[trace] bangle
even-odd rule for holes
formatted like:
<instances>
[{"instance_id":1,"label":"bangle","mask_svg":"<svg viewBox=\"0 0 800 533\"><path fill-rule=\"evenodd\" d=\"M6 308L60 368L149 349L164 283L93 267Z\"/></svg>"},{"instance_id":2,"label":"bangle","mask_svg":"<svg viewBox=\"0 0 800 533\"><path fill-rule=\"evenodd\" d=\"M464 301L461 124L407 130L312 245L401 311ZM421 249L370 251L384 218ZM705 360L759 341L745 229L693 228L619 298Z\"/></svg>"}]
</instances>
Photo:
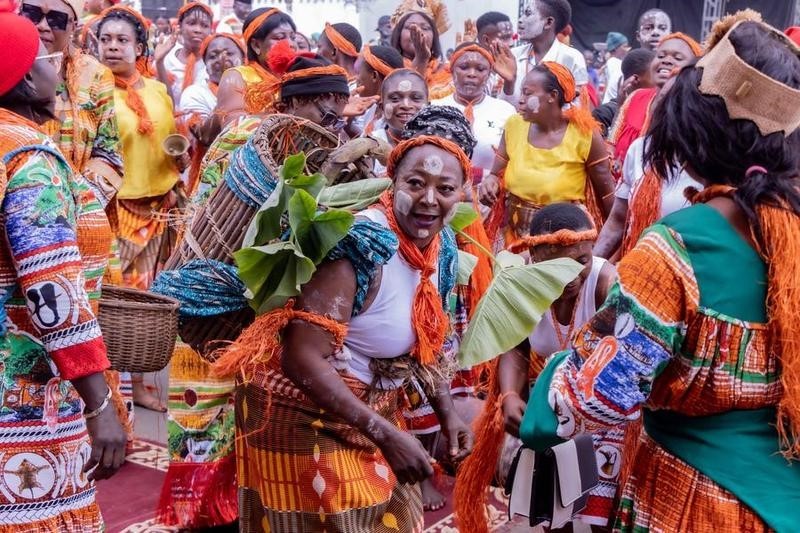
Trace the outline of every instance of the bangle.
<instances>
[{"instance_id":1,"label":"bangle","mask_svg":"<svg viewBox=\"0 0 800 533\"><path fill-rule=\"evenodd\" d=\"M112 391L110 386L106 395L99 407L92 411L88 413L84 410L84 417L86 420L90 420L100 415L108 406L112 396Z\"/></svg>"}]
</instances>

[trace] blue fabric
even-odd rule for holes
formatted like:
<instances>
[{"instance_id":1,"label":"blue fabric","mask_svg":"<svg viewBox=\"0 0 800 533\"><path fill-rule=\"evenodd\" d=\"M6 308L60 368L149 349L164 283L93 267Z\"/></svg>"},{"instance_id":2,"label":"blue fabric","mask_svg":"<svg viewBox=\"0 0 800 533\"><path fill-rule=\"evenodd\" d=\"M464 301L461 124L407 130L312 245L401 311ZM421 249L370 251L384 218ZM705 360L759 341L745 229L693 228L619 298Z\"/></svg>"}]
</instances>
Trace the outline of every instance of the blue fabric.
<instances>
[{"instance_id":1,"label":"blue fabric","mask_svg":"<svg viewBox=\"0 0 800 533\"><path fill-rule=\"evenodd\" d=\"M457 244L455 234L449 226L443 229L441 233L439 265L439 290L442 298L442 302L445 310L449 312L450 306L450 295L456 284L458 266L457 261Z\"/></svg>"},{"instance_id":2,"label":"blue fabric","mask_svg":"<svg viewBox=\"0 0 800 533\"><path fill-rule=\"evenodd\" d=\"M369 220L357 219L346 237L339 242L326 256L326 261L332 261L340 259L348 259L355 269L357 290L353 306L353 317L359 314L365 301L367 293L379 266L386 264L397 251L399 244L396 236L391 230L380 224Z\"/></svg>"},{"instance_id":3,"label":"blue fabric","mask_svg":"<svg viewBox=\"0 0 800 533\"><path fill-rule=\"evenodd\" d=\"M161 271L149 289L153 292L174 298L180 302L179 317L185 318L214 316L246 308L248 303L244 295L245 287L239 278L236 267L214 260L195 259L175 270Z\"/></svg>"},{"instance_id":4,"label":"blue fabric","mask_svg":"<svg viewBox=\"0 0 800 533\"><path fill-rule=\"evenodd\" d=\"M277 182L270 169L265 166L256 149L251 138L242 146L235 150L224 176L225 183L234 194L242 201L255 209L259 209L275 189Z\"/></svg>"}]
</instances>

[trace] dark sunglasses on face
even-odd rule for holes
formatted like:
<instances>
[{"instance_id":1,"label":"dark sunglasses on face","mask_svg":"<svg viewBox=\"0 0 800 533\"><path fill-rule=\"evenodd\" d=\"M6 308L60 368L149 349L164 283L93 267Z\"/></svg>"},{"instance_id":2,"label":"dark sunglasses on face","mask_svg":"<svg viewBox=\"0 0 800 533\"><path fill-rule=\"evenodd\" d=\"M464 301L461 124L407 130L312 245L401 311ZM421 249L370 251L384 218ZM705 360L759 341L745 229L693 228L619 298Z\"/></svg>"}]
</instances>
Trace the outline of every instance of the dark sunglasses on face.
<instances>
[{"instance_id":1,"label":"dark sunglasses on face","mask_svg":"<svg viewBox=\"0 0 800 533\"><path fill-rule=\"evenodd\" d=\"M344 119L340 118L338 114L330 110L323 108L319 103L315 102L315 105L319 111L322 117L319 123L320 126L335 132L339 131L345 126L346 122Z\"/></svg>"},{"instance_id":2,"label":"dark sunglasses on face","mask_svg":"<svg viewBox=\"0 0 800 533\"><path fill-rule=\"evenodd\" d=\"M66 13L58 11L49 11L46 13L38 6L23 4L19 13L37 26L44 17L51 30L56 30L65 31L70 20L70 16Z\"/></svg>"}]
</instances>

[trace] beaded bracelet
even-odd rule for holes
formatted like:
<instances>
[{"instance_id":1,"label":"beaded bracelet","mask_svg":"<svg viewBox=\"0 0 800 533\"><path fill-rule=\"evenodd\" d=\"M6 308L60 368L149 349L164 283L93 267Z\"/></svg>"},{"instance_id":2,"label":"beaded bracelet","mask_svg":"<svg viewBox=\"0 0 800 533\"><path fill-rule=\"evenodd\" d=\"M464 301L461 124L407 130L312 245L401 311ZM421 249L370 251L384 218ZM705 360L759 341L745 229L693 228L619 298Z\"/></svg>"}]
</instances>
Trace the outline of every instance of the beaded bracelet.
<instances>
[{"instance_id":1,"label":"beaded bracelet","mask_svg":"<svg viewBox=\"0 0 800 533\"><path fill-rule=\"evenodd\" d=\"M106 395L103 401L98 408L88 413L84 412L84 417L87 421L95 418L101 414L108 406L112 396L112 392L110 386Z\"/></svg>"}]
</instances>

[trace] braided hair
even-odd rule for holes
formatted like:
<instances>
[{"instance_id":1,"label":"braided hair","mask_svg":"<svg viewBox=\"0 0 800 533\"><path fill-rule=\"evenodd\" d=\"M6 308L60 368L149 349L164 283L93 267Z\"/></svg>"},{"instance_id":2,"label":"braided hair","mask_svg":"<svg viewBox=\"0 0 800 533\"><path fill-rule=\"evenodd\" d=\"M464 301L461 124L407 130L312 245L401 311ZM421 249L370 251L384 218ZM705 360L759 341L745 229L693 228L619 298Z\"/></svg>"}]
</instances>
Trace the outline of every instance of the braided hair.
<instances>
[{"instance_id":1,"label":"braided hair","mask_svg":"<svg viewBox=\"0 0 800 533\"><path fill-rule=\"evenodd\" d=\"M97 32L98 37L102 32L102 28L106 22L115 20L127 22L134 30L136 43L142 45L143 51L140 57L147 58L150 54L150 50L148 44L148 31L140 20L135 16L121 9L112 9L107 12L98 23Z\"/></svg>"},{"instance_id":2,"label":"braided hair","mask_svg":"<svg viewBox=\"0 0 800 533\"><path fill-rule=\"evenodd\" d=\"M409 139L421 135L434 135L454 142L459 145L468 157L472 157L473 150L477 143L476 139L472 132L471 126L461 111L451 106L439 106L427 105L420 110L406 125L403 132L403 139Z\"/></svg>"}]
</instances>

